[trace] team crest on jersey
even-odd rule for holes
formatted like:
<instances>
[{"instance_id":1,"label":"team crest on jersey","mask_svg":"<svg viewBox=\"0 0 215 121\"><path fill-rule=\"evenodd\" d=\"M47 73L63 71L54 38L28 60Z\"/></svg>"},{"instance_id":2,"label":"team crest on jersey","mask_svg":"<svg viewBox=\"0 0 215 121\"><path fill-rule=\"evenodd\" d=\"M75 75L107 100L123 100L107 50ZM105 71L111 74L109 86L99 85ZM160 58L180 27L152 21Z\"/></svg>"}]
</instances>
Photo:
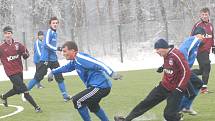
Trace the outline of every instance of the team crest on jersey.
<instances>
[{"instance_id":1,"label":"team crest on jersey","mask_svg":"<svg viewBox=\"0 0 215 121\"><path fill-rule=\"evenodd\" d=\"M18 50L19 50L19 45L17 44L15 44L15 49Z\"/></svg>"},{"instance_id":2,"label":"team crest on jersey","mask_svg":"<svg viewBox=\"0 0 215 121\"><path fill-rule=\"evenodd\" d=\"M173 65L173 59L171 57L169 60L169 65Z\"/></svg>"}]
</instances>

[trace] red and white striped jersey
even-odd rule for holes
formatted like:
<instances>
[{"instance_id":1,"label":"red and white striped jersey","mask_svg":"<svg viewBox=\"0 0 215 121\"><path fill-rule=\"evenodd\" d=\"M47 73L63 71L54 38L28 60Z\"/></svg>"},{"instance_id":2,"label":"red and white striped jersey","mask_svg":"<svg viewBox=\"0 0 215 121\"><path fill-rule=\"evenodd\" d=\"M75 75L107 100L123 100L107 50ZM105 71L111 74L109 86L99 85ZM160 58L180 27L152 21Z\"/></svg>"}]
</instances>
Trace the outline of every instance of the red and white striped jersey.
<instances>
[{"instance_id":1,"label":"red and white striped jersey","mask_svg":"<svg viewBox=\"0 0 215 121\"><path fill-rule=\"evenodd\" d=\"M163 63L164 70L164 74L161 83L167 90L172 91L178 87L179 88L183 90L185 90L187 86L187 84L190 78L190 68L187 61L184 56L178 49L174 48L168 52L168 53L166 57L164 57L164 65Z\"/></svg>"}]
</instances>

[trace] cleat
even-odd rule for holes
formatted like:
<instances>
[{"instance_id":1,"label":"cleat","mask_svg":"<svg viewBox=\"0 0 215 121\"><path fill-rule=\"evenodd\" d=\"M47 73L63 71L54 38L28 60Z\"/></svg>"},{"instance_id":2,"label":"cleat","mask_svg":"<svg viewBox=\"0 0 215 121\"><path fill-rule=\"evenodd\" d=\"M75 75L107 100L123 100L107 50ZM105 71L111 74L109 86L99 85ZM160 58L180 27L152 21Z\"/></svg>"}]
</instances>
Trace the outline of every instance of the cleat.
<instances>
[{"instance_id":1,"label":"cleat","mask_svg":"<svg viewBox=\"0 0 215 121\"><path fill-rule=\"evenodd\" d=\"M38 84L35 86L39 89L46 88L43 86L44 85Z\"/></svg>"},{"instance_id":2,"label":"cleat","mask_svg":"<svg viewBox=\"0 0 215 121\"><path fill-rule=\"evenodd\" d=\"M72 100L72 96L68 95L68 96L64 98L64 102L68 102L68 101Z\"/></svg>"},{"instance_id":3,"label":"cleat","mask_svg":"<svg viewBox=\"0 0 215 121\"><path fill-rule=\"evenodd\" d=\"M126 121L124 117L120 116L114 116L114 121Z\"/></svg>"},{"instance_id":4,"label":"cleat","mask_svg":"<svg viewBox=\"0 0 215 121\"><path fill-rule=\"evenodd\" d=\"M194 110L192 108L188 109L184 108L182 110L183 113L188 113L190 115L197 115L198 113Z\"/></svg>"},{"instance_id":5,"label":"cleat","mask_svg":"<svg viewBox=\"0 0 215 121\"><path fill-rule=\"evenodd\" d=\"M3 98L3 93L0 97L4 106L7 107L8 107L7 99L5 98Z\"/></svg>"},{"instance_id":6,"label":"cleat","mask_svg":"<svg viewBox=\"0 0 215 121\"><path fill-rule=\"evenodd\" d=\"M180 112L179 113L180 121L183 121L184 120L183 116L184 118L183 112L184 111Z\"/></svg>"},{"instance_id":7,"label":"cleat","mask_svg":"<svg viewBox=\"0 0 215 121\"><path fill-rule=\"evenodd\" d=\"M40 107L39 106L35 108L35 112L37 113L41 113L42 111Z\"/></svg>"}]
</instances>

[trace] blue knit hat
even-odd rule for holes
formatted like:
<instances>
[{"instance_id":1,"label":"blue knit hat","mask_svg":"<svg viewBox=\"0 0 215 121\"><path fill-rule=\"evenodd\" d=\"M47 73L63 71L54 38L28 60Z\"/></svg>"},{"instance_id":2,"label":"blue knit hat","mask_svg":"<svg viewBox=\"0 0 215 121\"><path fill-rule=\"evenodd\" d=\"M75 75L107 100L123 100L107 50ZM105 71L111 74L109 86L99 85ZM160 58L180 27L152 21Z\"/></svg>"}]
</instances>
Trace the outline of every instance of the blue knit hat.
<instances>
[{"instance_id":1,"label":"blue knit hat","mask_svg":"<svg viewBox=\"0 0 215 121\"><path fill-rule=\"evenodd\" d=\"M196 27L193 31L191 35L192 36L194 36L198 34L205 35L206 34L205 30L201 27Z\"/></svg>"},{"instance_id":2,"label":"blue knit hat","mask_svg":"<svg viewBox=\"0 0 215 121\"><path fill-rule=\"evenodd\" d=\"M154 45L154 49L162 48L166 49L169 48L168 42L166 40L162 39L158 39L155 43Z\"/></svg>"}]
</instances>

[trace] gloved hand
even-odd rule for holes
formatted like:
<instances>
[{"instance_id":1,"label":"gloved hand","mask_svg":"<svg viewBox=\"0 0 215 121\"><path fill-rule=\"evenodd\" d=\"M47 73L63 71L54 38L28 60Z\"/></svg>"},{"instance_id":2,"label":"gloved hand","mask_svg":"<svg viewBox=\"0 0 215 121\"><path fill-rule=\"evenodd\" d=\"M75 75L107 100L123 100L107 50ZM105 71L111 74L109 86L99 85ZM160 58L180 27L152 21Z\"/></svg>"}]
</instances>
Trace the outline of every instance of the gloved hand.
<instances>
[{"instance_id":1,"label":"gloved hand","mask_svg":"<svg viewBox=\"0 0 215 121\"><path fill-rule=\"evenodd\" d=\"M162 67L164 66L162 66L158 68L156 72L161 73L162 73L164 68Z\"/></svg>"},{"instance_id":2,"label":"gloved hand","mask_svg":"<svg viewBox=\"0 0 215 121\"><path fill-rule=\"evenodd\" d=\"M51 71L48 75L48 82L52 82L53 80L54 75L53 74Z\"/></svg>"},{"instance_id":3,"label":"gloved hand","mask_svg":"<svg viewBox=\"0 0 215 121\"><path fill-rule=\"evenodd\" d=\"M121 80L122 79L122 75L118 74L117 72L113 72L113 74L111 76L112 79L117 80Z\"/></svg>"},{"instance_id":4,"label":"gloved hand","mask_svg":"<svg viewBox=\"0 0 215 121\"><path fill-rule=\"evenodd\" d=\"M62 51L63 48L61 47L57 47L57 51Z\"/></svg>"},{"instance_id":5,"label":"gloved hand","mask_svg":"<svg viewBox=\"0 0 215 121\"><path fill-rule=\"evenodd\" d=\"M215 55L215 46L212 46L212 53L214 53Z\"/></svg>"},{"instance_id":6,"label":"gloved hand","mask_svg":"<svg viewBox=\"0 0 215 121\"><path fill-rule=\"evenodd\" d=\"M27 53L23 53L22 55L23 59L27 59L29 56L29 54Z\"/></svg>"},{"instance_id":7,"label":"gloved hand","mask_svg":"<svg viewBox=\"0 0 215 121\"><path fill-rule=\"evenodd\" d=\"M170 47L168 48L174 48L174 45L172 44L168 46Z\"/></svg>"}]
</instances>

